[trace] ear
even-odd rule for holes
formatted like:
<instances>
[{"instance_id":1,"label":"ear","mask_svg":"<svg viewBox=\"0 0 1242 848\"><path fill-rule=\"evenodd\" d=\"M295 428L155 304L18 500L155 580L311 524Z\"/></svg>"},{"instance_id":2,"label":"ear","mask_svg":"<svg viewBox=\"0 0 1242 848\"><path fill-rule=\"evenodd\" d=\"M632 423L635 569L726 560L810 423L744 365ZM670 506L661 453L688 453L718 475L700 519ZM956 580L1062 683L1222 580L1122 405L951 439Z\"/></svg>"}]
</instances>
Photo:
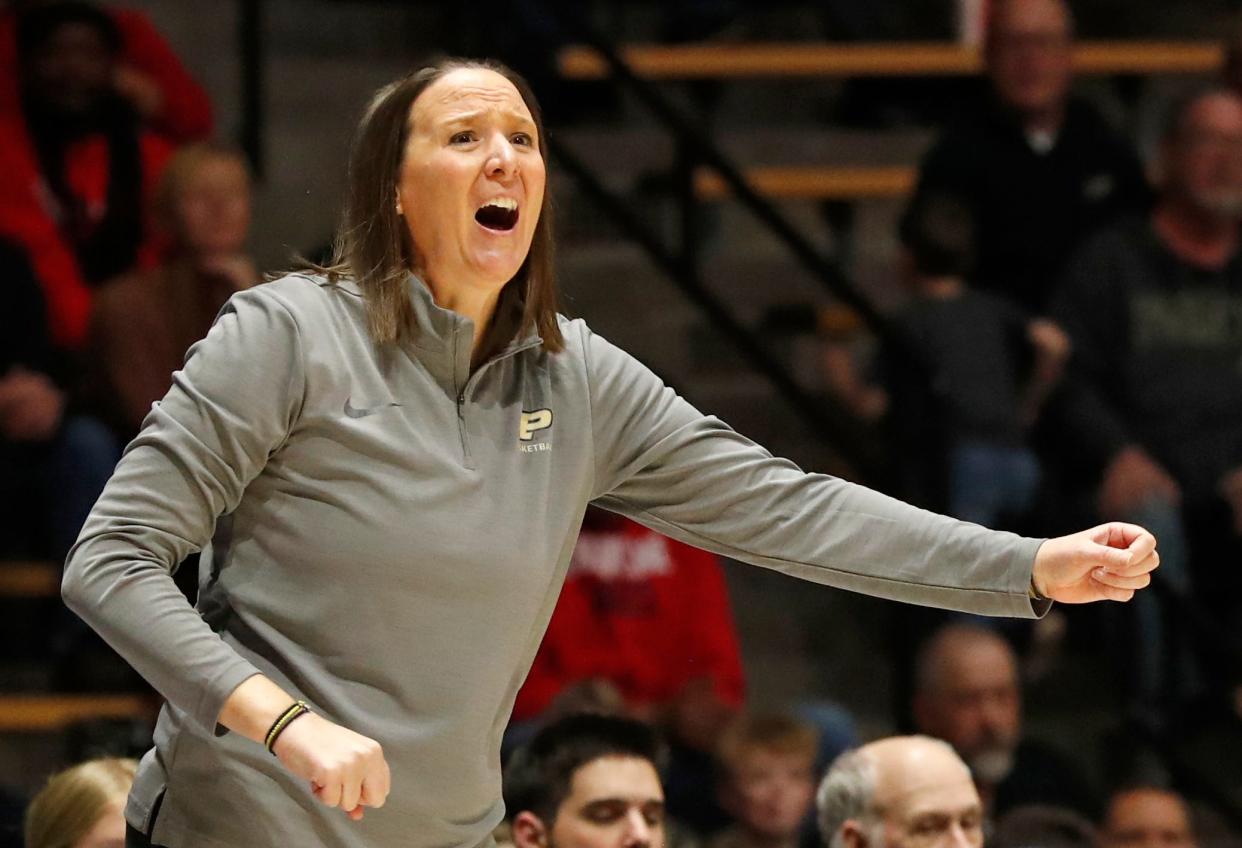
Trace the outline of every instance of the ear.
<instances>
[{"instance_id":1,"label":"ear","mask_svg":"<svg viewBox=\"0 0 1242 848\"><path fill-rule=\"evenodd\" d=\"M842 842L845 848L867 848L867 837L865 831L858 820L852 819L847 819L843 824L841 830Z\"/></svg>"},{"instance_id":2,"label":"ear","mask_svg":"<svg viewBox=\"0 0 1242 848\"><path fill-rule=\"evenodd\" d=\"M516 848L546 848L548 841L547 831L541 819L529 811L522 811L514 818L511 830L513 842Z\"/></svg>"}]
</instances>

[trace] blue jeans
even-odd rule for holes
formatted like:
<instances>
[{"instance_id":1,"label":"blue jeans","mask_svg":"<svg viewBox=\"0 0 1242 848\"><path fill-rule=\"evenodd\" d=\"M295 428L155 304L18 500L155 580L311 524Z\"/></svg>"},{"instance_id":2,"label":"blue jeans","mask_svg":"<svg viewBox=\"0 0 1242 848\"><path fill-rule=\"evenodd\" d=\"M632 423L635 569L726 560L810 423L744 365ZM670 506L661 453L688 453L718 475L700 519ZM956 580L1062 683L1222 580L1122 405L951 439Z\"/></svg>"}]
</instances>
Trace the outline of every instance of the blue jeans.
<instances>
[{"instance_id":1,"label":"blue jeans","mask_svg":"<svg viewBox=\"0 0 1242 848\"><path fill-rule=\"evenodd\" d=\"M986 526L994 526L1002 516L1024 513L1031 508L1040 485L1041 475L1039 463L1033 452L1025 447L993 444L979 441L963 441L951 449L949 461L949 511L954 517Z\"/></svg>"},{"instance_id":2,"label":"blue jeans","mask_svg":"<svg viewBox=\"0 0 1242 848\"><path fill-rule=\"evenodd\" d=\"M53 557L63 560L74 543L84 523L120 458L121 448L114 433L98 419L87 416L74 416L66 419L55 442L48 473L51 492L48 505Z\"/></svg>"},{"instance_id":3,"label":"blue jeans","mask_svg":"<svg viewBox=\"0 0 1242 848\"><path fill-rule=\"evenodd\" d=\"M1129 690L1132 706L1142 717L1159 722L1167 718L1166 709L1187 701L1200 694L1205 682L1190 642L1190 635L1179 624L1176 614L1166 608L1167 602L1151 590L1140 592L1121 612L1129 619L1124 639L1131 651ZM1160 568L1153 576L1177 598L1189 599L1193 591L1184 517L1180 506L1158 496L1150 499L1125 517L1126 521L1144 526L1157 537L1160 555Z\"/></svg>"},{"instance_id":4,"label":"blue jeans","mask_svg":"<svg viewBox=\"0 0 1242 848\"><path fill-rule=\"evenodd\" d=\"M45 443L0 441L0 532L6 536L0 540L0 551L25 557L63 559L76 539L82 525L114 469L120 455L120 445L110 429L97 419L85 416L70 416L65 418L55 436Z\"/></svg>"}]
</instances>

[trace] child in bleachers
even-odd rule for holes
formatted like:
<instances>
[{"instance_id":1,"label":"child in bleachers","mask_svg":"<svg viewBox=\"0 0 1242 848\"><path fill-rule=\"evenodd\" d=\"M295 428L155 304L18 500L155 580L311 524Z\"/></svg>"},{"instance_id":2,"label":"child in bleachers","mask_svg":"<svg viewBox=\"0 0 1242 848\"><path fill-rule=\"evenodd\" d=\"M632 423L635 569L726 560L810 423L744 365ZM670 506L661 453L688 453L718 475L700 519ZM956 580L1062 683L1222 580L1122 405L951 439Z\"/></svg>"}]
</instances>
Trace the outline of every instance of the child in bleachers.
<instances>
[{"instance_id":1,"label":"child in bleachers","mask_svg":"<svg viewBox=\"0 0 1242 848\"><path fill-rule=\"evenodd\" d=\"M167 245L165 262L151 269L131 273L106 283L96 297L89 331L92 405L125 441L135 435L151 406L169 390L172 373L181 368L188 348L206 334L227 297L258 282L258 272L244 250L251 218L251 184L246 162L236 150L203 142L181 149L168 163L157 187L154 203Z\"/></svg>"},{"instance_id":2,"label":"child in bleachers","mask_svg":"<svg viewBox=\"0 0 1242 848\"><path fill-rule=\"evenodd\" d=\"M974 226L967 208L949 195L927 195L912 208L901 226L906 254L906 275L915 297L893 320L900 334L909 343L919 368L889 366L887 378L892 398L892 417L897 427L905 428L903 461L911 468L922 468L923 479L907 481L926 504L960 518L994 528L1031 508L1042 477L1039 463L1029 444L1029 433L1047 397L1060 378L1070 347L1065 333L1053 322L1030 316L1007 301L967 286L966 279L974 260Z\"/></svg>"},{"instance_id":3,"label":"child in bleachers","mask_svg":"<svg viewBox=\"0 0 1242 848\"><path fill-rule=\"evenodd\" d=\"M737 719L724 733L717 751L722 807L733 816L735 823L712 840L709 848L792 848L798 844L803 823L811 809L815 785L813 766L818 748L817 734L812 727L790 716L774 713L770 715L745 715Z\"/></svg>"}]
</instances>

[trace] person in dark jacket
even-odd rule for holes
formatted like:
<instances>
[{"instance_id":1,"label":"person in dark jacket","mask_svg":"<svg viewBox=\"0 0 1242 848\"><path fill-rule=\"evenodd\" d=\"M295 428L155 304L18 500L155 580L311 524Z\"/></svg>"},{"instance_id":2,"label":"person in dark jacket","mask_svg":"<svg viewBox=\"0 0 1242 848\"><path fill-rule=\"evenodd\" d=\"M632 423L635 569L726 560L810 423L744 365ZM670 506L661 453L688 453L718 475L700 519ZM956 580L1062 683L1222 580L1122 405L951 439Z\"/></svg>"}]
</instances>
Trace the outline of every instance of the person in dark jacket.
<instances>
[{"instance_id":1,"label":"person in dark jacket","mask_svg":"<svg viewBox=\"0 0 1242 848\"><path fill-rule=\"evenodd\" d=\"M1164 553L1162 581L1185 598L1197 582L1199 600L1223 615L1235 616L1242 582L1237 569L1220 566L1238 562L1242 544L1242 228L1242 97L1222 88L1196 94L1175 108L1162 140L1163 187L1151 215L1129 219L1097 235L1070 264L1055 310L1076 348L1070 363L1070 391L1063 412L1082 465L1098 471L1097 506L1103 516L1140 518L1158 531ZM1190 696L1195 680L1183 677L1179 686L1162 683L1170 672L1185 673L1190 667L1182 656L1144 651L1146 663L1137 667L1139 693L1154 710L1170 695ZM1163 643L1157 632L1165 628L1148 598L1139 608L1146 638Z\"/></svg>"},{"instance_id":2,"label":"person in dark jacket","mask_svg":"<svg viewBox=\"0 0 1242 848\"><path fill-rule=\"evenodd\" d=\"M119 457L119 448L105 427L91 418L69 413L73 371L66 358L51 342L42 293L24 253L15 245L0 242L0 264L5 276L5 308L0 310L0 555L64 558Z\"/></svg>"},{"instance_id":3,"label":"person in dark jacket","mask_svg":"<svg viewBox=\"0 0 1242 848\"><path fill-rule=\"evenodd\" d=\"M977 261L972 283L1034 313L1045 312L1056 280L1066 259L1082 238L1124 211L1143 207L1147 192L1143 171L1131 147L1090 104L1071 95L1073 23L1064 0L1002 0L993 4L985 56L991 92L985 103L947 130L924 157L913 206L929 193L948 194L966 201L974 216L977 233Z\"/></svg>"}]
</instances>

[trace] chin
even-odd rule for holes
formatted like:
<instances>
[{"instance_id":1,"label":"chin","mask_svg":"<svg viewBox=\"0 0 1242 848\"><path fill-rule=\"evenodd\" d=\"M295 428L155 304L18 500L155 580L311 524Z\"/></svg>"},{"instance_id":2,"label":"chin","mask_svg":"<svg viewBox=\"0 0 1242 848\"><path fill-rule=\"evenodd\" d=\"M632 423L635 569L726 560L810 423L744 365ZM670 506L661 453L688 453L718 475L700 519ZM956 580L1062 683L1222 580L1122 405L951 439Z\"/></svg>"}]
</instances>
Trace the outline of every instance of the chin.
<instances>
[{"instance_id":1,"label":"chin","mask_svg":"<svg viewBox=\"0 0 1242 848\"><path fill-rule=\"evenodd\" d=\"M479 277L498 288L502 287L515 277L520 272L525 256L519 261L507 258L502 260L484 258L474 264L474 269Z\"/></svg>"}]
</instances>

